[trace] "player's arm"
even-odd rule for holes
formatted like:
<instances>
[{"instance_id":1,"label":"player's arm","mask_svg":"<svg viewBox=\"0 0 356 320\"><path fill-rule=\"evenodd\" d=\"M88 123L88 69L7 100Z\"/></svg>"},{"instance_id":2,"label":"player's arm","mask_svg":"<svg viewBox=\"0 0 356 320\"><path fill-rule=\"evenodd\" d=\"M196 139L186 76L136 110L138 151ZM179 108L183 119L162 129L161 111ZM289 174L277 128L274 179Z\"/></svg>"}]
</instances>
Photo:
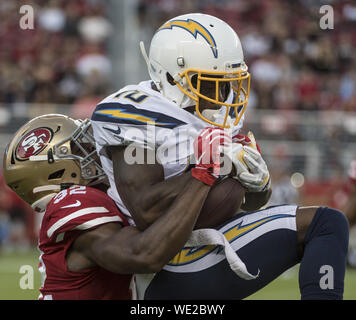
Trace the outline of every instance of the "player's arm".
<instances>
[{"instance_id":1,"label":"player's arm","mask_svg":"<svg viewBox=\"0 0 356 320\"><path fill-rule=\"evenodd\" d=\"M163 167L159 163L151 164L129 164L125 159L125 152L127 152L127 148L133 148L138 152L154 153L147 157L155 159L155 150L139 149L141 147L129 145L125 148L116 146L109 149L113 165L114 177L119 195L132 216L138 228L142 231L167 211L180 193L191 180L195 178L209 185L213 185L219 174L220 168L219 157L216 156L218 151L218 146L223 145L228 137L221 134L219 130L209 128L203 130L195 140L194 154L196 161L196 165L191 171L165 180L164 177ZM212 145L213 139L218 134L219 140Z\"/></svg>"},{"instance_id":2,"label":"player's arm","mask_svg":"<svg viewBox=\"0 0 356 320\"><path fill-rule=\"evenodd\" d=\"M98 265L110 271L118 273L149 273L159 271L184 245L192 231L202 206L210 189L209 186L193 178L189 178L179 192L169 208L153 223L144 231L140 231L135 227L121 227L119 223L107 223L83 234L77 238L70 252L67 257L68 268L73 271L80 270Z\"/></svg>"},{"instance_id":3,"label":"player's arm","mask_svg":"<svg viewBox=\"0 0 356 320\"><path fill-rule=\"evenodd\" d=\"M356 160L353 160L350 165L349 172L349 180L351 189L351 193L350 194L349 199L344 210L344 212L349 221L350 226L353 226L356 222Z\"/></svg>"},{"instance_id":4,"label":"player's arm","mask_svg":"<svg viewBox=\"0 0 356 320\"><path fill-rule=\"evenodd\" d=\"M165 181L161 164L147 164L129 165L125 159L125 149L121 147L111 147L109 151L113 164L114 176L118 186L118 191L121 198L135 219L143 224L142 231L135 227L127 227L120 229L119 224L110 224L104 225L82 235L76 240L70 253L67 257L67 262L69 270L80 270L97 264L110 271L122 273L144 273L158 271L182 248L192 231L210 188L215 182L218 176L217 171L220 167L213 161L206 164L198 162L195 168L190 172ZM202 138L199 142L199 151L195 155L197 159L201 158L199 152L205 150L204 140L208 146L210 140ZM150 217L154 217L154 221L147 222L145 218L147 212Z\"/></svg>"},{"instance_id":5,"label":"player's arm","mask_svg":"<svg viewBox=\"0 0 356 320\"><path fill-rule=\"evenodd\" d=\"M355 184L352 192L350 195L350 197L346 207L344 211L347 218L348 218L350 226L353 226L356 222L356 184Z\"/></svg>"},{"instance_id":6,"label":"player's arm","mask_svg":"<svg viewBox=\"0 0 356 320\"><path fill-rule=\"evenodd\" d=\"M193 179L189 173L187 173L164 180L164 174L163 167L159 164L128 164L125 160L125 148L118 146L110 147L110 151L113 164L114 175L116 186L122 200L132 216L137 226L140 230L144 230L149 225L162 215L188 183ZM151 153L156 151L144 149L136 152L144 152ZM138 149L141 147L134 147Z\"/></svg>"}]
</instances>

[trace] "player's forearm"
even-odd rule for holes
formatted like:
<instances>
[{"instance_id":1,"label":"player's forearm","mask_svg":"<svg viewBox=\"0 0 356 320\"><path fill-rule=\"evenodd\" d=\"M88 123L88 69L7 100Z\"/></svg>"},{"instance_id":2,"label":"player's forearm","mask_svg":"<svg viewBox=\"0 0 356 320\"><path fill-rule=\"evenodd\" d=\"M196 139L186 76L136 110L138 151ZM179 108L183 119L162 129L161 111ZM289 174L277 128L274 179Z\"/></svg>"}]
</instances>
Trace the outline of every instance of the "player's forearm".
<instances>
[{"instance_id":1,"label":"player's forearm","mask_svg":"<svg viewBox=\"0 0 356 320\"><path fill-rule=\"evenodd\" d=\"M188 239L192 231L203 204L210 188L197 180L191 179L181 191L165 214L159 218L144 231L139 231L135 228L129 227L122 229L111 237L97 243L94 248L95 254L95 258L98 264L113 272L124 273L149 273L158 271L173 258L176 253L182 248Z\"/></svg>"},{"instance_id":2,"label":"player's forearm","mask_svg":"<svg viewBox=\"0 0 356 320\"><path fill-rule=\"evenodd\" d=\"M246 211L250 211L257 210L264 206L269 200L271 196L272 192L271 188L267 190L262 192L246 192L245 195L245 202L241 205L241 209Z\"/></svg>"},{"instance_id":3,"label":"player's forearm","mask_svg":"<svg viewBox=\"0 0 356 320\"><path fill-rule=\"evenodd\" d=\"M356 222L356 185L355 183L354 189L350 196L349 200L344 210L344 212L346 216L349 221L350 226L353 226Z\"/></svg>"},{"instance_id":4,"label":"player's forearm","mask_svg":"<svg viewBox=\"0 0 356 320\"><path fill-rule=\"evenodd\" d=\"M184 245L189 238L210 188L210 187L190 177L190 180L182 191L175 199L170 207L166 210L164 215L159 218L142 233L135 249L140 250L141 247L145 247L145 251L148 256L154 256L155 267L159 269L165 265Z\"/></svg>"}]
</instances>

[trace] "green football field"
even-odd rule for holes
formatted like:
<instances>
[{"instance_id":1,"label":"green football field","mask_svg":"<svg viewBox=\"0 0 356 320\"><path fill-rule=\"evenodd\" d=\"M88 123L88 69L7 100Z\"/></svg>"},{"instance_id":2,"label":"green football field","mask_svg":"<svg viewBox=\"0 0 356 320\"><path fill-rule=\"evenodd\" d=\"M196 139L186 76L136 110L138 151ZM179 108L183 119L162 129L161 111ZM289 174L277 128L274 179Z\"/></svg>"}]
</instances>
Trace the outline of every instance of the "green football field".
<instances>
[{"instance_id":1,"label":"green football field","mask_svg":"<svg viewBox=\"0 0 356 320\"><path fill-rule=\"evenodd\" d=\"M39 252L35 249L26 252L18 253L0 253L0 300L26 300L37 299L39 294L38 289L41 282L40 275L37 268ZM289 270L267 286L247 299L264 300L264 299L277 300L296 300L300 299L298 285L298 266ZM356 300L356 269L347 269L345 284L344 299L351 300ZM33 282L32 277L31 270L33 270ZM33 289L30 288L33 284Z\"/></svg>"}]
</instances>

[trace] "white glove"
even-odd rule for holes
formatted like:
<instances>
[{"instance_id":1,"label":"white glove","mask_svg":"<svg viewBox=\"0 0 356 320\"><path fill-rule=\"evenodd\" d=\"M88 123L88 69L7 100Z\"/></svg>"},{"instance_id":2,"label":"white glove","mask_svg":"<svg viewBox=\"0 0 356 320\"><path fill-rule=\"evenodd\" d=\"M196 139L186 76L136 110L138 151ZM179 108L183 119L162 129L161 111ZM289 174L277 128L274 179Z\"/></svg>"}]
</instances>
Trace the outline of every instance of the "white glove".
<instances>
[{"instance_id":1,"label":"white glove","mask_svg":"<svg viewBox=\"0 0 356 320\"><path fill-rule=\"evenodd\" d=\"M239 143L230 143L229 145L221 146L219 148L221 153L223 153L223 157L227 157L229 162L233 164L235 169L234 174L234 178L238 177L242 172L248 173L249 171L248 167L243 158L245 154L245 152L243 148L243 145ZM225 163L225 159L223 162Z\"/></svg>"},{"instance_id":2,"label":"white glove","mask_svg":"<svg viewBox=\"0 0 356 320\"><path fill-rule=\"evenodd\" d=\"M250 192L259 192L267 190L270 186L270 175L266 164L262 157L262 155L257 151L256 142L252 133L250 131L248 135L252 142L253 147L245 146L239 143L233 143L232 145L220 147L221 152L223 152L229 159L234 165L236 171L234 177L237 180Z\"/></svg>"},{"instance_id":3,"label":"white glove","mask_svg":"<svg viewBox=\"0 0 356 320\"><path fill-rule=\"evenodd\" d=\"M247 166L249 172L242 171L239 175L235 176L247 190L251 192L259 192L267 190L270 186L270 176L269 171L265 162L260 153L256 150L252 148L247 146L243 146L244 154L243 159Z\"/></svg>"}]
</instances>

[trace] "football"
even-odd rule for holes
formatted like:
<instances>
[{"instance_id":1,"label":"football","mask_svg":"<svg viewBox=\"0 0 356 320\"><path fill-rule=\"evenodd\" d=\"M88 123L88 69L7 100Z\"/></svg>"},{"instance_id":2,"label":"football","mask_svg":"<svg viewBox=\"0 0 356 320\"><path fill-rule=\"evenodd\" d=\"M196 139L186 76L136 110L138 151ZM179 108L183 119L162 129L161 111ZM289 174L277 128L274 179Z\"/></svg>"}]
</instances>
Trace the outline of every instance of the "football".
<instances>
[{"instance_id":1,"label":"football","mask_svg":"<svg viewBox=\"0 0 356 320\"><path fill-rule=\"evenodd\" d=\"M226 178L218 184L214 186L210 190L203 206L200 214L198 218L194 229L209 228L213 228L218 226L232 217L237 212L241 205L243 201L245 193L244 187L236 180L232 178Z\"/></svg>"}]
</instances>

